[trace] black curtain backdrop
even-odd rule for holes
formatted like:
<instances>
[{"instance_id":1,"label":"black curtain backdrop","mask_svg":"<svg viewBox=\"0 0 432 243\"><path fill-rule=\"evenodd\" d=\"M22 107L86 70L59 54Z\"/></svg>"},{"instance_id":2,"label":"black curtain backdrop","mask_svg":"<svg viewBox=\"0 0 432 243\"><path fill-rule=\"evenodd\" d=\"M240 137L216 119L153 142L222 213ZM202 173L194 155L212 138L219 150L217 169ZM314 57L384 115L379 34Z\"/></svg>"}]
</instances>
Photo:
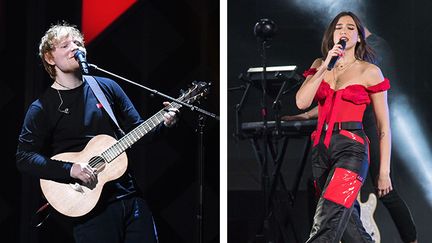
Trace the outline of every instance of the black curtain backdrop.
<instances>
[{"instance_id":1,"label":"black curtain backdrop","mask_svg":"<svg viewBox=\"0 0 432 243\"><path fill-rule=\"evenodd\" d=\"M88 61L104 69L173 97L179 97L181 89L187 89L193 81L211 82L210 92L198 106L219 115L219 1L186 0L182 1L137 1L137 2L97 38L87 46ZM4 175L0 179L3 185L0 192L0 214L1 242L17 242L26 243L73 242L68 223L51 216L42 227L36 229L30 226L31 217L42 204L38 180L18 172L15 165L15 151L24 113L28 106L51 82L37 55L39 39L52 23L64 20L81 28L81 1L61 2L50 0L22 1L0 0L0 39L1 65L1 107L3 115L2 126L6 133L4 153L6 157L3 166ZM203 226L204 242L219 242L219 121L209 117L205 118L202 147L199 142L198 123L198 112L182 109L181 119L177 127L172 129L168 135L147 147L133 147L129 156L140 163L132 164L139 186L145 193L155 217L160 242L198 242L197 219L199 204L199 151L203 148ZM163 97L149 95L147 91L124 81L111 77L122 86L144 118L149 117L162 108ZM94 71L96 75L107 75Z\"/></svg>"},{"instance_id":2,"label":"black curtain backdrop","mask_svg":"<svg viewBox=\"0 0 432 243\"><path fill-rule=\"evenodd\" d=\"M389 96L395 100L400 94L405 96L416 116L414 120L418 121L424 128L421 132L430 145L431 130L429 124L432 119L430 109L432 87L430 83L429 59L432 54L431 30L432 26L431 3L425 0L415 1L334 1L258 0L252 1L228 1L228 89L246 85L238 76L246 73L248 68L262 66L261 50L253 31L255 25L260 18L268 18L274 21L279 28L273 37L267 50L267 66L298 65L297 74L300 74L309 67L315 58L320 57L321 38L326 26L336 14L330 6L343 5L339 9L353 10L354 5L363 4L361 8L354 8L362 16L367 16L366 23L370 30L387 40L393 52L397 78L393 78ZM228 94L228 191L228 236L229 242L254 242L258 239L263 239L262 230L264 207L264 193L261 186L261 176L262 168L255 154L251 141L234 136L236 129L236 106L241 101L243 90L233 89ZM274 208L270 235L288 240L288 242L304 242L307 238L312 221L310 191L311 165L307 159L301 179L298 193L294 201L289 192L295 184L295 178L301 167L302 153L307 138L291 138L287 146L286 154L282 162L281 175L285 188L280 183L274 198ZM393 184L410 208L417 226L419 242L429 242L432 238L428 221L432 216L431 205L420 185L426 181L408 169L415 166L415 161L405 161L398 155L411 152L409 148L393 147L392 156ZM390 216L382 204L378 202L375 218L381 233L382 243L402 242ZM258 88L252 86L241 111L240 122L262 121L260 113L262 94ZM300 112L295 105L295 94L295 90L282 96L282 114L296 114ZM269 120L274 120L275 111L271 107L272 98L268 96ZM369 177L364 190L363 200L367 199L366 194L372 190ZM432 158L423 158L429 165ZM401 132L393 128L393 134ZM270 167L270 177L274 168Z\"/></svg>"}]
</instances>

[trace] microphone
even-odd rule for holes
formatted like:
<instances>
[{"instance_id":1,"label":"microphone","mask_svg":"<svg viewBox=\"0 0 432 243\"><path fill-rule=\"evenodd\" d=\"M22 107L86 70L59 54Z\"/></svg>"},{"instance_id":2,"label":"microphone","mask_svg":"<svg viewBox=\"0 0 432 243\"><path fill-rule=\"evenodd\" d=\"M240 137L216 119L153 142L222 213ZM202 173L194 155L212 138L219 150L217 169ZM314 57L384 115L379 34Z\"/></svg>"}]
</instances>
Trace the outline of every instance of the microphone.
<instances>
[{"instance_id":1,"label":"microphone","mask_svg":"<svg viewBox=\"0 0 432 243\"><path fill-rule=\"evenodd\" d=\"M340 56L333 56L330 61L327 67L327 70L330 71L335 65L339 57ZM346 45L346 41L343 37L342 40L341 38L337 44L343 45L342 46L342 50L344 50Z\"/></svg>"},{"instance_id":2,"label":"microphone","mask_svg":"<svg viewBox=\"0 0 432 243\"><path fill-rule=\"evenodd\" d=\"M78 49L77 49L74 55L74 57L77 61L78 62L82 72L85 74L88 74L89 72L89 66L87 62L85 54L82 50Z\"/></svg>"}]
</instances>

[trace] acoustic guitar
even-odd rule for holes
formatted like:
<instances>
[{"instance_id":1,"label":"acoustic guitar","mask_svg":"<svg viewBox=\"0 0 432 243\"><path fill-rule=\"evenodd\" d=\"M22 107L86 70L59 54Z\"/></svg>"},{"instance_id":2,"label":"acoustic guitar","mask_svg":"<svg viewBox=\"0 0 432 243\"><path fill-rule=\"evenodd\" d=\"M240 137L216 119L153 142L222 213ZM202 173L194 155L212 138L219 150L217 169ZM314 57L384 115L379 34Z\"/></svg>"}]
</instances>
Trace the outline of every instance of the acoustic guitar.
<instances>
[{"instance_id":1,"label":"acoustic guitar","mask_svg":"<svg viewBox=\"0 0 432 243\"><path fill-rule=\"evenodd\" d=\"M148 119L117 141L116 139L108 135L102 134L96 136L91 139L83 150L79 152L68 152L55 155L51 158L60 161L65 161L75 163L87 163L94 169L97 174L97 184L92 188L87 187L79 183L61 183L51 180L41 179L40 184L43 194L48 202L55 210L64 215L72 217L82 216L88 213L94 208L98 201L104 186L108 182L117 179L125 173L127 167L128 161L125 151L164 120L164 115L169 108L181 108L181 104L173 102L169 106L164 108ZM181 96L176 100L189 104L194 102L208 93L208 84L204 82L193 82L191 87L187 91L183 91Z\"/></svg>"}]
</instances>

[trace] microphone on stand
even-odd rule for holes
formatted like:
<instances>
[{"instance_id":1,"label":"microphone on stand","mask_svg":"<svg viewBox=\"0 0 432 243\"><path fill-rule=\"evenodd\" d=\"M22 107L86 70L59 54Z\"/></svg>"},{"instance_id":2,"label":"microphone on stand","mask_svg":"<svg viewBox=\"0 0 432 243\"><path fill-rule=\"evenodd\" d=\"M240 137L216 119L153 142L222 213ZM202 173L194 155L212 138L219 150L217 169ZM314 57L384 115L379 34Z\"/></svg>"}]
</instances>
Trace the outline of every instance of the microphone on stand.
<instances>
[{"instance_id":1,"label":"microphone on stand","mask_svg":"<svg viewBox=\"0 0 432 243\"><path fill-rule=\"evenodd\" d=\"M86 59L85 52L79 49L77 49L74 55L74 57L77 61L78 62L81 69L82 73L87 74L89 73L89 66Z\"/></svg>"},{"instance_id":2,"label":"microphone on stand","mask_svg":"<svg viewBox=\"0 0 432 243\"><path fill-rule=\"evenodd\" d=\"M327 70L330 71L335 65L339 57L340 56L333 56L330 61L327 67ZM341 38L337 44L343 45L342 46L342 50L344 50L346 46L346 42L345 38Z\"/></svg>"}]
</instances>

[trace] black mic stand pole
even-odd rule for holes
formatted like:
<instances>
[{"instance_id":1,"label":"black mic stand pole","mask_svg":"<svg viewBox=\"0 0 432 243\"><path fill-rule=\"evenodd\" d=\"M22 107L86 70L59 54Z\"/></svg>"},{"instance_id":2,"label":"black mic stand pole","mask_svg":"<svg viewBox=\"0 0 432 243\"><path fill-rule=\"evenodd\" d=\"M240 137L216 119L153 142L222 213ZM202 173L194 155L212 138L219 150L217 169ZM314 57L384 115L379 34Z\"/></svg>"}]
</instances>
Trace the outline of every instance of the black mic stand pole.
<instances>
[{"instance_id":1,"label":"black mic stand pole","mask_svg":"<svg viewBox=\"0 0 432 243\"><path fill-rule=\"evenodd\" d=\"M167 99L171 101L182 105L183 106L187 107L192 111L196 111L200 113L204 114L217 120L219 120L219 116L215 114L209 112L198 107L184 102L160 92L154 89L149 88L145 86L130 80L118 75L98 67L98 66L89 63L89 66L99 71L101 71L112 76L120 79L133 84L146 90L154 94L158 95Z\"/></svg>"},{"instance_id":2,"label":"black mic stand pole","mask_svg":"<svg viewBox=\"0 0 432 243\"><path fill-rule=\"evenodd\" d=\"M270 225L269 218L269 214L270 202L268 196L269 190L268 192L270 181L269 183L268 164L268 145L269 139L267 123L268 118L267 117L267 94L266 65L266 51L267 45L266 47L267 41L263 39L261 43L262 53L262 67L263 67L261 84L262 90L261 109L261 113L263 124L263 144L264 154L263 159L262 178L262 183L264 194L265 215L263 228L264 232L264 238L268 243Z\"/></svg>"},{"instance_id":3,"label":"black mic stand pole","mask_svg":"<svg viewBox=\"0 0 432 243\"><path fill-rule=\"evenodd\" d=\"M204 162L203 164L205 150L203 141L204 133L204 125L205 119L206 117L201 114L199 115L198 124L198 130L199 136L198 151L199 155L198 157L199 161L198 166L199 191L199 206L197 215L198 227L198 242L201 243L203 242L203 217L204 183Z\"/></svg>"},{"instance_id":4,"label":"black mic stand pole","mask_svg":"<svg viewBox=\"0 0 432 243\"><path fill-rule=\"evenodd\" d=\"M261 84L262 90L261 111L261 115L263 123L263 147L264 151L261 176L262 184L264 195L265 213L263 225L263 234L265 242L273 242L269 239L270 225L269 219L270 213L270 209L269 190L270 180L269 182L268 165L268 151L269 137L267 123L268 119L267 117L268 113L267 106L267 91L266 68L267 61L266 52L266 48L268 48L268 42L277 30L275 23L271 20L267 19L260 19L256 24L254 28L254 33L258 38L261 43L262 70L262 77Z\"/></svg>"}]
</instances>

